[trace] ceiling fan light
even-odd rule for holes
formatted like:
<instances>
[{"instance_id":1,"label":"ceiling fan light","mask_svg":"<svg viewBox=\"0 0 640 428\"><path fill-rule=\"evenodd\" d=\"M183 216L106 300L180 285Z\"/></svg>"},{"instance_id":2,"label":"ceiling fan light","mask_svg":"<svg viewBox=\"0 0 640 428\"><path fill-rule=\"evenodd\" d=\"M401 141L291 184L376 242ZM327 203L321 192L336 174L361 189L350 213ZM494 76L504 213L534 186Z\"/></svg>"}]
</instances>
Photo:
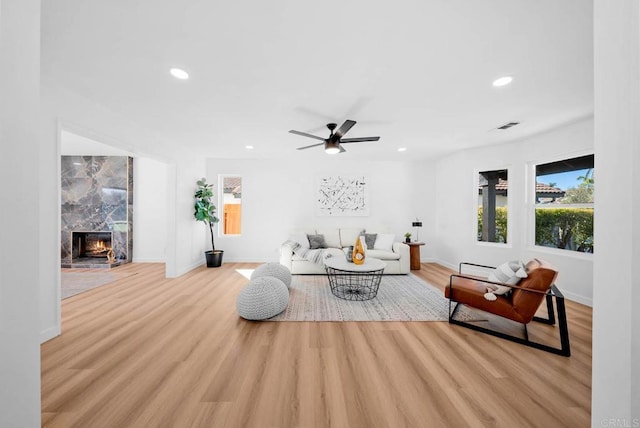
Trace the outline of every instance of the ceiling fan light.
<instances>
[{"instance_id":1,"label":"ceiling fan light","mask_svg":"<svg viewBox=\"0 0 640 428\"><path fill-rule=\"evenodd\" d=\"M185 80L189 79L189 74L185 71L181 69L177 68L171 68L170 70L170 74L174 76L176 78L181 80Z\"/></svg>"},{"instance_id":2,"label":"ceiling fan light","mask_svg":"<svg viewBox=\"0 0 640 428\"><path fill-rule=\"evenodd\" d=\"M331 155L336 154L340 152L339 144L331 142L327 142L326 144L325 142L325 151L326 153Z\"/></svg>"},{"instance_id":3,"label":"ceiling fan light","mask_svg":"<svg viewBox=\"0 0 640 428\"><path fill-rule=\"evenodd\" d=\"M494 87L498 87L505 86L509 84L513 81L513 77L509 76L503 76L493 81L493 85Z\"/></svg>"}]
</instances>

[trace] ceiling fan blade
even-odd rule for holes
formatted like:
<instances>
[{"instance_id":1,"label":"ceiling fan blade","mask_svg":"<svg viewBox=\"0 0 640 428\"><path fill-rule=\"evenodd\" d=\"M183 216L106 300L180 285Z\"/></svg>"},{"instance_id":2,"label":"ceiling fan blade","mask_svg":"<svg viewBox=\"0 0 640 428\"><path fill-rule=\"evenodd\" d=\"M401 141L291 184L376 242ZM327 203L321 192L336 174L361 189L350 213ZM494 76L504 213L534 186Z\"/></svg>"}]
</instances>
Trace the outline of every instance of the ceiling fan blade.
<instances>
[{"instance_id":1,"label":"ceiling fan blade","mask_svg":"<svg viewBox=\"0 0 640 428\"><path fill-rule=\"evenodd\" d=\"M361 137L355 138L341 139L340 142L343 143L351 143L362 142L373 141L377 141L381 138L378 136L374 137Z\"/></svg>"},{"instance_id":2,"label":"ceiling fan blade","mask_svg":"<svg viewBox=\"0 0 640 428\"><path fill-rule=\"evenodd\" d=\"M324 142L325 139L314 135L299 131L294 130L290 130L289 133L290 133L315 139L320 140Z\"/></svg>"},{"instance_id":3,"label":"ceiling fan blade","mask_svg":"<svg viewBox=\"0 0 640 428\"><path fill-rule=\"evenodd\" d=\"M346 151L340 144L340 153L346 152Z\"/></svg>"},{"instance_id":4,"label":"ceiling fan blade","mask_svg":"<svg viewBox=\"0 0 640 428\"><path fill-rule=\"evenodd\" d=\"M350 120L346 120L341 126L335 133L334 135L338 138L340 138L350 130L356 123L355 121Z\"/></svg>"},{"instance_id":5,"label":"ceiling fan blade","mask_svg":"<svg viewBox=\"0 0 640 428\"><path fill-rule=\"evenodd\" d=\"M297 150L301 150L310 148L318 146L325 144L323 141L322 143L312 144L314 145L305 146L297 148Z\"/></svg>"}]
</instances>

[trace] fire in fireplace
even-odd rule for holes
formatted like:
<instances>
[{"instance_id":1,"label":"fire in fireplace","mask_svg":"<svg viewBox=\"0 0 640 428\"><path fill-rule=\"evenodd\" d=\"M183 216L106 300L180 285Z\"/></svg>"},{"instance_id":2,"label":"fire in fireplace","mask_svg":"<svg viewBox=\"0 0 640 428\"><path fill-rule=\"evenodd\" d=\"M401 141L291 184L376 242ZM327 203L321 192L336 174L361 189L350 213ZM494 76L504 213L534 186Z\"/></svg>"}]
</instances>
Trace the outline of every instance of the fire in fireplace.
<instances>
[{"instance_id":1,"label":"fire in fireplace","mask_svg":"<svg viewBox=\"0 0 640 428\"><path fill-rule=\"evenodd\" d=\"M112 232L72 232L72 259L101 258L107 259L109 251L112 249Z\"/></svg>"}]
</instances>

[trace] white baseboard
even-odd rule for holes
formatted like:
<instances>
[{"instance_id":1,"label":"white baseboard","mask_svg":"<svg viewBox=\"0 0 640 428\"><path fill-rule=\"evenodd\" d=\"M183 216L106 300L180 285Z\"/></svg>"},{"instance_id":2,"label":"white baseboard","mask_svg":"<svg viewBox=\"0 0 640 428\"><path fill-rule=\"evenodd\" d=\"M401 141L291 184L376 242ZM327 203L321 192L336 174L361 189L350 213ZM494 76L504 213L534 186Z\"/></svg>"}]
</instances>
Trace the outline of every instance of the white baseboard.
<instances>
[{"instance_id":1,"label":"white baseboard","mask_svg":"<svg viewBox=\"0 0 640 428\"><path fill-rule=\"evenodd\" d=\"M205 264L205 262L203 261L198 261L200 262L195 262L188 266L176 271L174 276L169 276L167 275L168 278L176 278L181 276Z\"/></svg>"},{"instance_id":2,"label":"white baseboard","mask_svg":"<svg viewBox=\"0 0 640 428\"><path fill-rule=\"evenodd\" d=\"M591 298L587 298L583 296L570 292L561 289L562 294L564 295L565 299L572 301L591 307L593 307L593 302Z\"/></svg>"},{"instance_id":3,"label":"white baseboard","mask_svg":"<svg viewBox=\"0 0 640 428\"><path fill-rule=\"evenodd\" d=\"M275 262L279 262L280 259L279 256L277 257L267 259L247 258L232 258L224 256L223 263L262 263Z\"/></svg>"},{"instance_id":4,"label":"white baseboard","mask_svg":"<svg viewBox=\"0 0 640 428\"><path fill-rule=\"evenodd\" d=\"M46 342L60 335L61 335L61 330L60 326L55 326L46 329L40 333L40 342L41 344Z\"/></svg>"},{"instance_id":5,"label":"white baseboard","mask_svg":"<svg viewBox=\"0 0 640 428\"><path fill-rule=\"evenodd\" d=\"M452 264L446 261L439 259L435 258L431 261L433 262L441 265L453 270L457 272L459 266L455 264Z\"/></svg>"}]
</instances>

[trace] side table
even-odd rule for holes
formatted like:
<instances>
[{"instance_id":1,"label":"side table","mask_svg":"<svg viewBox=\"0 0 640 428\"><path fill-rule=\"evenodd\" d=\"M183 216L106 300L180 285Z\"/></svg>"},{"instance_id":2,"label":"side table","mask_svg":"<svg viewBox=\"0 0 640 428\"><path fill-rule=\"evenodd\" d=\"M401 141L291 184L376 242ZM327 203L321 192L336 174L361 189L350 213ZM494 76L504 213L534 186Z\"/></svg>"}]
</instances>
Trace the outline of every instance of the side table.
<instances>
[{"instance_id":1,"label":"side table","mask_svg":"<svg viewBox=\"0 0 640 428\"><path fill-rule=\"evenodd\" d=\"M412 242L408 243L404 243L410 247L410 270L421 270L420 246L426 245L424 242Z\"/></svg>"}]
</instances>

